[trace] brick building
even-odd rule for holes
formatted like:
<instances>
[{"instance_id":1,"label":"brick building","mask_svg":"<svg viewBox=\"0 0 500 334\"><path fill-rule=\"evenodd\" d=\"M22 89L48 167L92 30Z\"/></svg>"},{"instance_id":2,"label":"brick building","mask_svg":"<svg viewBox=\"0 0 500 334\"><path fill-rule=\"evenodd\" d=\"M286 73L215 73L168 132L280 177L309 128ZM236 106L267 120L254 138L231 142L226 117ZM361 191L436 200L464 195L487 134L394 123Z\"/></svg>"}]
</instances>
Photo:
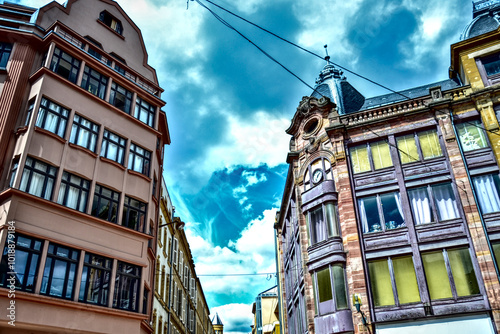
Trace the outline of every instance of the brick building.
<instances>
[{"instance_id":1,"label":"brick building","mask_svg":"<svg viewBox=\"0 0 500 334\"><path fill-rule=\"evenodd\" d=\"M0 163L0 248L3 253L0 269L0 333L151 333L152 296L156 248L155 232L158 225L160 180L162 173L164 145L170 143L168 128L156 72L148 63L148 57L140 30L116 2L109 0L68 0L63 6L54 1L39 9L4 2L0 3ZM14 310L6 310L14 304Z\"/></svg>"},{"instance_id":2,"label":"brick building","mask_svg":"<svg viewBox=\"0 0 500 334\"><path fill-rule=\"evenodd\" d=\"M500 108L500 56L499 1L473 1L473 22L465 30L459 42L451 46L450 79L382 96L366 98L351 85L337 68L328 63L321 72L314 92L300 102L287 133L292 136L287 160L289 169L281 207L276 224L280 265L280 290L283 301L284 333L454 333L498 333L500 329L500 288L498 267L500 256L500 135L498 119Z\"/></svg>"}]
</instances>

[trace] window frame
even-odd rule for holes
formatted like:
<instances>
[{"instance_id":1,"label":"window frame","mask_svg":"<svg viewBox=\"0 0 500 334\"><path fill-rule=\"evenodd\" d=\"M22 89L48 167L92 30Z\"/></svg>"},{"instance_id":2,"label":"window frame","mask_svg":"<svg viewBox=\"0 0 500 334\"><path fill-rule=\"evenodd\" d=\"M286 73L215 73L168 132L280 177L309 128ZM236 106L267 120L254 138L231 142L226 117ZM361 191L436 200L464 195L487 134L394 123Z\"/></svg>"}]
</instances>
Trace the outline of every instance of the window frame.
<instances>
[{"instance_id":1,"label":"window frame","mask_svg":"<svg viewBox=\"0 0 500 334\"><path fill-rule=\"evenodd\" d=\"M116 162L123 166L125 161L125 154L127 142L127 139L111 131L104 129L102 142L101 147L100 156L105 158ZM116 146L116 157L112 157L110 151L109 153L110 146L114 146L112 145ZM117 140L111 137L116 135Z\"/></svg>"},{"instance_id":2,"label":"window frame","mask_svg":"<svg viewBox=\"0 0 500 334\"><path fill-rule=\"evenodd\" d=\"M316 314L319 316L323 316L345 310L349 310L350 306L347 280L347 276L345 272L345 265L342 263L332 263L327 266L316 269L313 273L314 296L314 300L316 308ZM328 272L330 293L332 298L321 302L320 299L320 290L320 282L317 275L321 272ZM345 306L339 308L339 301L340 293L337 293L335 273L333 268L341 268L344 291L343 297L344 297Z\"/></svg>"},{"instance_id":3,"label":"window frame","mask_svg":"<svg viewBox=\"0 0 500 334\"><path fill-rule=\"evenodd\" d=\"M138 312L139 303L141 272L141 267L127 263L118 260L117 265L115 281L115 285L113 293L113 308L125 310L134 312ZM134 285L128 283L130 282L135 283L135 287L132 291L130 288L124 289L124 285ZM123 292L125 292L128 298L123 298ZM127 306L123 305L124 301L129 301Z\"/></svg>"},{"instance_id":4,"label":"window frame","mask_svg":"<svg viewBox=\"0 0 500 334\"><path fill-rule=\"evenodd\" d=\"M400 134L395 136L396 146L399 154L399 158L401 165L406 165L414 163L420 163L434 159L440 158L444 157L445 151L443 147L441 132L440 134L438 127L429 129L420 130L405 134ZM424 153L422 147L420 139L420 135L431 132L429 133L435 133L437 137L437 141L439 145L439 149L441 153L441 155L434 156L430 157L424 157ZM414 157L400 147L399 140L404 137L408 137L413 135L413 139L415 144L418 157L416 157L416 160L409 161L403 162L402 154L404 154L408 157L405 159L415 159Z\"/></svg>"},{"instance_id":5,"label":"window frame","mask_svg":"<svg viewBox=\"0 0 500 334\"><path fill-rule=\"evenodd\" d=\"M156 111L156 106L148 102L144 99L137 95L134 111L132 115L133 117L149 126L154 128L155 123ZM144 120L144 116L146 116L145 118Z\"/></svg>"},{"instance_id":6,"label":"window frame","mask_svg":"<svg viewBox=\"0 0 500 334\"><path fill-rule=\"evenodd\" d=\"M109 103L121 110L127 114L130 114L132 109L133 93L122 86L118 84L114 81L112 81L110 90ZM121 95L124 98L121 100L116 97ZM124 102L123 106L120 107L120 104L116 102ZM123 92L119 91L123 89Z\"/></svg>"},{"instance_id":7,"label":"window frame","mask_svg":"<svg viewBox=\"0 0 500 334\"><path fill-rule=\"evenodd\" d=\"M37 159L28 156L26 159L25 164L23 168L23 172L21 176L21 181L19 186L19 190L26 192L30 194L47 200L51 200L53 195L54 189L58 168ZM42 175L43 179L41 194L40 196L35 193L31 192L31 188L34 174ZM47 171L43 171L35 167L37 163L45 166ZM27 175L28 179L27 179L24 187L23 188L24 179ZM30 160L31 162L31 166L27 165ZM48 189L49 183L50 180L50 186Z\"/></svg>"},{"instance_id":8,"label":"window frame","mask_svg":"<svg viewBox=\"0 0 500 334\"><path fill-rule=\"evenodd\" d=\"M491 148L491 145L488 137L480 119L471 119L473 120L464 121L460 122L455 125L460 142L462 148L465 153L474 151L482 149ZM465 130L467 133L469 127L476 128L479 135L484 143L484 147L474 148L468 148L468 145L462 140L462 136L461 132Z\"/></svg>"},{"instance_id":9,"label":"window frame","mask_svg":"<svg viewBox=\"0 0 500 334\"><path fill-rule=\"evenodd\" d=\"M111 279L113 263L113 259L98 255L86 252L84 258L83 268L81 274L81 281L78 299L79 302L102 306L108 306L109 295L110 291ZM90 287L89 284L89 276L96 277L99 282L93 286L97 285L98 293L98 301L94 302L88 299L88 295ZM94 263L94 260L99 260L105 263L105 265ZM87 278L84 282L83 276L85 272ZM90 274L88 273L94 270L96 274Z\"/></svg>"},{"instance_id":10,"label":"window frame","mask_svg":"<svg viewBox=\"0 0 500 334\"><path fill-rule=\"evenodd\" d=\"M481 213L486 215L498 213L500 212L500 176L497 171L493 173L490 173L472 176L472 185L477 197L478 203L479 208ZM477 180L481 178L483 179L482 183L484 183L485 178L489 178L490 176L493 181L493 185L489 187L479 186L477 182L482 182ZM492 211L486 209L486 204L492 207ZM484 195L488 198L487 202L483 200ZM493 197L494 201L491 201Z\"/></svg>"},{"instance_id":11,"label":"window frame","mask_svg":"<svg viewBox=\"0 0 500 334\"><path fill-rule=\"evenodd\" d=\"M118 219L119 208L121 193L107 187L97 184L95 185L93 202L91 212L90 214L95 217L114 223L117 223ZM102 217L99 214L103 199L104 200L108 201L108 209L106 218ZM102 194L102 192L107 190L111 192L111 197ZM112 208L116 209L115 210L114 216Z\"/></svg>"},{"instance_id":12,"label":"window frame","mask_svg":"<svg viewBox=\"0 0 500 334\"><path fill-rule=\"evenodd\" d=\"M123 25L122 25L120 20L117 19L107 11L105 10L100 12L98 20L115 32L120 35L123 35Z\"/></svg>"},{"instance_id":13,"label":"window frame","mask_svg":"<svg viewBox=\"0 0 500 334\"><path fill-rule=\"evenodd\" d=\"M359 221L361 229L364 235L381 232L385 233L390 230L395 230L407 227L407 221L405 217L405 209L403 206L401 193L398 189L397 191L386 192L382 193L378 193L375 195L358 197L357 199L358 213L360 217ZM403 220L401 224L393 225L396 227L391 227L390 221L386 222L386 218L383 209L382 196L390 195L391 194L398 194L401 208L399 212L401 215ZM360 202L374 198L375 198L377 207L378 219L380 224L376 224L371 226L368 225L368 221L364 222L362 217L368 217L370 212L365 212L364 216L361 209L366 206ZM371 230L375 225L380 225L380 229ZM365 231L365 225L368 229L368 231Z\"/></svg>"},{"instance_id":14,"label":"window frame","mask_svg":"<svg viewBox=\"0 0 500 334\"><path fill-rule=\"evenodd\" d=\"M54 50L51 61L49 69L55 73L56 73L62 77L75 84L76 84L81 64L81 61L75 58L69 54L62 50L57 47ZM68 70L68 74L64 74L60 69L61 65L61 60L67 63L69 68L61 67Z\"/></svg>"},{"instance_id":15,"label":"window frame","mask_svg":"<svg viewBox=\"0 0 500 334\"><path fill-rule=\"evenodd\" d=\"M341 233L339 221L338 206L336 202L332 201L326 201L317 206L312 208L305 212L309 235L310 244L312 245L331 239L329 238L341 237ZM313 222L313 214L321 212L321 219L319 219L315 222ZM333 214L328 214L327 209L330 205L333 209ZM324 236L320 241L319 238L321 237L319 232L321 232ZM291 229L290 233L293 233L293 229ZM330 219L333 218L333 221ZM321 229L322 231L318 231Z\"/></svg>"},{"instance_id":16,"label":"window frame","mask_svg":"<svg viewBox=\"0 0 500 334\"><path fill-rule=\"evenodd\" d=\"M74 174L64 171L61 179L58 198L57 199L57 203L72 209L85 213L86 211L90 189L90 183L91 181ZM69 195L72 189L76 189L77 193L77 200L76 198L77 207L70 206L69 199ZM78 183L74 182L73 178L77 179Z\"/></svg>"},{"instance_id":17,"label":"window frame","mask_svg":"<svg viewBox=\"0 0 500 334\"><path fill-rule=\"evenodd\" d=\"M5 42L0 42L0 70L6 70L13 48L13 44Z\"/></svg>"},{"instance_id":18,"label":"window frame","mask_svg":"<svg viewBox=\"0 0 500 334\"><path fill-rule=\"evenodd\" d=\"M69 120L70 110L65 108L61 106L49 99L42 97L38 111L37 118L35 122L35 126L45 130L51 132L64 139L65 137L68 120ZM47 124L47 119L49 116L56 120L55 131Z\"/></svg>"},{"instance_id":19,"label":"window frame","mask_svg":"<svg viewBox=\"0 0 500 334\"><path fill-rule=\"evenodd\" d=\"M107 86L109 78L98 71L86 65L85 65L80 87L101 99L104 99L106 94Z\"/></svg>"},{"instance_id":20,"label":"window frame","mask_svg":"<svg viewBox=\"0 0 500 334\"><path fill-rule=\"evenodd\" d=\"M40 294L58 298L72 300L76 292L76 283L78 271L78 266L80 255L80 250L50 242L47 252L45 264L42 276L42 285L40 290ZM55 267L57 261L66 263L66 269L64 277L64 282L62 286L61 296L52 294ZM71 272L72 268L74 268L71 289L69 292L70 296L68 296L68 290ZM66 257L59 255L59 249L64 249L68 251L69 255ZM72 258L74 254L76 258ZM69 264L69 270L67 269ZM44 281L46 285L44 287Z\"/></svg>"},{"instance_id":21,"label":"window frame","mask_svg":"<svg viewBox=\"0 0 500 334\"><path fill-rule=\"evenodd\" d=\"M131 197L125 195L123 206L122 220L121 225L139 232L144 232L145 227L146 223L147 209L147 203L141 201ZM133 227L131 227L130 219L130 214L132 211L136 211L138 215L136 220L133 224ZM140 207L134 206L130 203L133 201L139 202Z\"/></svg>"},{"instance_id":22,"label":"window frame","mask_svg":"<svg viewBox=\"0 0 500 334\"><path fill-rule=\"evenodd\" d=\"M391 145L388 139L380 140L373 142L369 142L359 145L349 147L349 154L351 162L351 168L354 174L360 174L370 172L379 171L388 168L394 167L394 163L392 159L391 152ZM384 142L387 146L388 151L388 157L390 160L390 165L378 168L375 167L374 153L372 148L375 144L379 144ZM367 156L368 162L370 169L356 171L356 168L354 162L353 154L353 150L363 148L361 147L365 147Z\"/></svg>"},{"instance_id":23,"label":"window frame","mask_svg":"<svg viewBox=\"0 0 500 334\"><path fill-rule=\"evenodd\" d=\"M134 143L130 144L128 159L128 169L135 171L149 177L150 173L152 152ZM135 159L140 159L139 164ZM142 152L138 151L142 149Z\"/></svg>"},{"instance_id":24,"label":"window frame","mask_svg":"<svg viewBox=\"0 0 500 334\"><path fill-rule=\"evenodd\" d=\"M71 143L85 148L95 153L99 135L100 127L101 126L80 115L74 114L73 121L69 141ZM80 139L84 141L83 143L80 143ZM87 136L86 141L85 138L86 134Z\"/></svg>"},{"instance_id":25,"label":"window frame","mask_svg":"<svg viewBox=\"0 0 500 334\"><path fill-rule=\"evenodd\" d=\"M485 86L490 86L496 84L500 82L500 71L492 74L488 74L487 70L487 66L489 63L500 62L500 53L497 52L479 57L475 59L477 67L478 67L480 75ZM495 57L498 60L490 62L491 59L492 61Z\"/></svg>"},{"instance_id":26,"label":"window frame","mask_svg":"<svg viewBox=\"0 0 500 334\"><path fill-rule=\"evenodd\" d=\"M456 220L461 218L461 213L459 207L457 203L457 195L455 191L455 188L451 182L442 183L428 184L421 187L417 187L407 188L410 209L414 223L416 226L432 224L439 223ZM437 196L435 195L434 188L440 187L443 186L448 186L451 194L453 195L454 212L456 216L452 218L446 219L441 219L442 214L437 203ZM428 222L420 223L417 217L414 209L412 192L413 193L420 189L425 189L426 198L429 203L430 212L432 220Z\"/></svg>"}]
</instances>

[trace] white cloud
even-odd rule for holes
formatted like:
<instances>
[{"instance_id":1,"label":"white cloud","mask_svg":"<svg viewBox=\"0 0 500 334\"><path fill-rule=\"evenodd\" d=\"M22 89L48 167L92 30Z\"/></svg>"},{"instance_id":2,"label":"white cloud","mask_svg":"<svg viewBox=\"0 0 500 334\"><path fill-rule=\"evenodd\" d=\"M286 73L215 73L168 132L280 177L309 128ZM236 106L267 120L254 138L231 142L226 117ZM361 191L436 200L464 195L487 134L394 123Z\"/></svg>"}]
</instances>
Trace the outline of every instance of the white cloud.
<instances>
[{"instance_id":1,"label":"white cloud","mask_svg":"<svg viewBox=\"0 0 500 334\"><path fill-rule=\"evenodd\" d=\"M251 325L253 324L252 305L246 304L234 303L212 308L211 317L213 318L217 312L223 324L225 324L224 333L231 334L245 334L251 332L250 324ZM229 331L227 329L226 324L244 324L248 324L248 331L243 332Z\"/></svg>"}]
</instances>

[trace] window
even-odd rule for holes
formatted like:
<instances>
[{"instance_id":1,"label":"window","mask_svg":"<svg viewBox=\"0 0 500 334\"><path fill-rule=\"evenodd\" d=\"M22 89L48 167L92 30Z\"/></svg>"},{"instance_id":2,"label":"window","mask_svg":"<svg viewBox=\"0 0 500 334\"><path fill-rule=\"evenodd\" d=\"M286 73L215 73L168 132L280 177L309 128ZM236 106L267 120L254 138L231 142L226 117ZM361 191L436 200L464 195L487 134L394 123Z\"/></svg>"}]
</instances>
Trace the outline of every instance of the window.
<instances>
[{"instance_id":1,"label":"window","mask_svg":"<svg viewBox=\"0 0 500 334\"><path fill-rule=\"evenodd\" d=\"M73 174L64 171L62 176L57 203L61 204L68 207L82 212L86 211L88 196L90 182L87 180Z\"/></svg>"},{"instance_id":2,"label":"window","mask_svg":"<svg viewBox=\"0 0 500 334\"><path fill-rule=\"evenodd\" d=\"M12 44L3 42L0 42L0 69L5 69L11 53L12 49Z\"/></svg>"},{"instance_id":3,"label":"window","mask_svg":"<svg viewBox=\"0 0 500 334\"><path fill-rule=\"evenodd\" d=\"M16 232L13 239L7 237L3 255L2 262L0 265L0 286L6 287L12 283L7 280L14 276L15 278L15 288L23 291L34 292L40 260L43 241L29 236L26 236ZM8 265L9 248L8 244L15 245L15 257L14 270L10 269Z\"/></svg>"},{"instance_id":4,"label":"window","mask_svg":"<svg viewBox=\"0 0 500 334\"><path fill-rule=\"evenodd\" d=\"M78 145L88 149L93 152L95 152L98 134L99 134L99 125L96 124L78 115L75 115L74 118L69 142Z\"/></svg>"},{"instance_id":5,"label":"window","mask_svg":"<svg viewBox=\"0 0 500 334\"><path fill-rule=\"evenodd\" d=\"M68 299L72 299L79 254L77 250L51 243L48 249L47 257L43 274L41 289L40 293L46 295Z\"/></svg>"},{"instance_id":6,"label":"window","mask_svg":"<svg viewBox=\"0 0 500 334\"><path fill-rule=\"evenodd\" d=\"M113 303L113 307L116 308L137 312L138 308L139 294L139 284L141 276L141 271L140 267L118 261L118 266L116 274Z\"/></svg>"},{"instance_id":7,"label":"window","mask_svg":"<svg viewBox=\"0 0 500 334\"><path fill-rule=\"evenodd\" d=\"M500 190L500 180L498 174L490 174L486 175L477 176L472 178L473 182L474 188L476 192L482 214L492 213L500 211L500 198L499 194Z\"/></svg>"},{"instance_id":8,"label":"window","mask_svg":"<svg viewBox=\"0 0 500 334\"><path fill-rule=\"evenodd\" d=\"M436 130L429 130L414 134L410 134L405 136L399 137L396 140L399 153L402 164L438 157L443 155Z\"/></svg>"},{"instance_id":9,"label":"window","mask_svg":"<svg viewBox=\"0 0 500 334\"><path fill-rule=\"evenodd\" d=\"M349 149L353 171L355 173L365 172L367 171L376 170L387 167L393 166L392 160L390 154L389 144L385 141L378 141L380 142L371 143L355 147Z\"/></svg>"},{"instance_id":10,"label":"window","mask_svg":"<svg viewBox=\"0 0 500 334\"><path fill-rule=\"evenodd\" d=\"M91 213L93 216L115 223L117 222L117 214L119 203L120 194L117 192L105 187L96 184L95 189L93 203Z\"/></svg>"},{"instance_id":11,"label":"window","mask_svg":"<svg viewBox=\"0 0 500 334\"><path fill-rule=\"evenodd\" d=\"M307 216L309 229L309 233L311 240L311 244L317 243L331 237L339 236L339 229L337 219L337 209L335 204L328 202L330 203L325 203L319 207L310 211Z\"/></svg>"},{"instance_id":12,"label":"window","mask_svg":"<svg viewBox=\"0 0 500 334\"><path fill-rule=\"evenodd\" d=\"M10 172L9 181L9 187L13 187L14 185L15 179L19 165L19 157L17 157L13 159L11 168Z\"/></svg>"},{"instance_id":13,"label":"window","mask_svg":"<svg viewBox=\"0 0 500 334\"><path fill-rule=\"evenodd\" d=\"M425 187L408 190L410 204L416 225L429 223L436 221L434 217L439 221L454 219L459 217L458 209L453 189L450 183L444 184L430 185Z\"/></svg>"},{"instance_id":14,"label":"window","mask_svg":"<svg viewBox=\"0 0 500 334\"><path fill-rule=\"evenodd\" d=\"M30 157L27 157L22 176L21 183L19 189L36 196L49 200L51 200L54 182L57 169L54 167Z\"/></svg>"},{"instance_id":15,"label":"window","mask_svg":"<svg viewBox=\"0 0 500 334\"><path fill-rule=\"evenodd\" d=\"M66 137L65 136L65 132L68 119L69 112L70 111L45 98L42 98L35 126L42 128L55 134L62 138Z\"/></svg>"},{"instance_id":16,"label":"window","mask_svg":"<svg viewBox=\"0 0 500 334\"><path fill-rule=\"evenodd\" d=\"M130 149L128 161L128 169L138 172L145 175L149 177L150 164L151 156L151 152L146 150L138 145L132 143L130 146Z\"/></svg>"},{"instance_id":17,"label":"window","mask_svg":"<svg viewBox=\"0 0 500 334\"><path fill-rule=\"evenodd\" d=\"M155 107L139 97L137 97L136 102L135 111L133 116L142 122L152 127L154 126L155 111Z\"/></svg>"},{"instance_id":18,"label":"window","mask_svg":"<svg viewBox=\"0 0 500 334\"><path fill-rule=\"evenodd\" d=\"M359 199L358 202L362 227L364 233L377 232L398 228L406 226L401 203L401 197L399 192L393 192Z\"/></svg>"},{"instance_id":19,"label":"window","mask_svg":"<svg viewBox=\"0 0 500 334\"><path fill-rule=\"evenodd\" d=\"M478 284L468 248L453 249L431 252L422 254L422 259L426 278L430 296L432 300L459 297L479 294L480 292Z\"/></svg>"},{"instance_id":20,"label":"window","mask_svg":"<svg viewBox=\"0 0 500 334\"><path fill-rule=\"evenodd\" d=\"M102 22L117 33L121 35L122 35L123 29L121 22L114 17L106 11L102 11L99 16L99 20Z\"/></svg>"},{"instance_id":21,"label":"window","mask_svg":"<svg viewBox=\"0 0 500 334\"><path fill-rule=\"evenodd\" d=\"M126 147L126 139L125 139L114 133L107 130L104 130L102 143L100 155L106 158L114 161L119 163L119 164L123 165L124 161L124 154Z\"/></svg>"},{"instance_id":22,"label":"window","mask_svg":"<svg viewBox=\"0 0 500 334\"><path fill-rule=\"evenodd\" d=\"M27 110L25 122L24 126L28 126L28 125L30 122L31 114L32 116L34 108L35 102L34 98L33 100L29 102Z\"/></svg>"},{"instance_id":23,"label":"window","mask_svg":"<svg viewBox=\"0 0 500 334\"><path fill-rule=\"evenodd\" d=\"M161 298L164 299L165 287L165 283L166 273L165 266L162 266L161 273L161 280L159 289L160 289L159 293ZM158 269L159 271L159 266Z\"/></svg>"},{"instance_id":24,"label":"window","mask_svg":"<svg viewBox=\"0 0 500 334\"><path fill-rule=\"evenodd\" d=\"M371 261L368 262L368 267L370 278L370 285L373 301L375 307L406 304L421 301L413 261L411 255L391 258Z\"/></svg>"},{"instance_id":25,"label":"window","mask_svg":"<svg viewBox=\"0 0 500 334\"><path fill-rule=\"evenodd\" d=\"M498 267L500 267L500 242L496 242L498 243L493 243L492 246L494 254L494 258L496 261Z\"/></svg>"},{"instance_id":26,"label":"window","mask_svg":"<svg viewBox=\"0 0 500 334\"><path fill-rule=\"evenodd\" d=\"M140 232L144 232L146 211L146 207L147 207L146 203L141 202L135 199L125 196L125 200L123 210L122 225L132 229Z\"/></svg>"},{"instance_id":27,"label":"window","mask_svg":"<svg viewBox=\"0 0 500 334\"><path fill-rule=\"evenodd\" d=\"M87 66L85 66L84 72L81 84L81 87L99 98L104 99L106 89L107 85L108 79L107 77L92 69Z\"/></svg>"},{"instance_id":28,"label":"window","mask_svg":"<svg viewBox=\"0 0 500 334\"><path fill-rule=\"evenodd\" d=\"M316 286L315 289L316 293L317 307L320 315L331 313L336 311L348 308L347 296L344 271L343 265L339 264L336 264L315 272L315 282Z\"/></svg>"},{"instance_id":29,"label":"window","mask_svg":"<svg viewBox=\"0 0 500 334\"><path fill-rule=\"evenodd\" d=\"M471 121L470 122L457 124L456 126L460 140L462 146L464 151L470 151L482 148L488 147L488 142L485 133L479 120Z\"/></svg>"},{"instance_id":30,"label":"window","mask_svg":"<svg viewBox=\"0 0 500 334\"><path fill-rule=\"evenodd\" d=\"M73 83L76 83L77 78L80 66L80 61L74 58L65 52L59 49L60 48L55 48L50 67L51 70L66 79Z\"/></svg>"},{"instance_id":31,"label":"window","mask_svg":"<svg viewBox=\"0 0 500 334\"><path fill-rule=\"evenodd\" d=\"M104 306L108 306L108 301L110 281L111 274L112 260L108 258L88 253L86 253L85 256L79 295L79 301Z\"/></svg>"},{"instance_id":32,"label":"window","mask_svg":"<svg viewBox=\"0 0 500 334\"><path fill-rule=\"evenodd\" d=\"M111 87L109 103L128 114L130 114L131 110L132 100L132 93L126 89L119 85L112 81Z\"/></svg>"}]
</instances>

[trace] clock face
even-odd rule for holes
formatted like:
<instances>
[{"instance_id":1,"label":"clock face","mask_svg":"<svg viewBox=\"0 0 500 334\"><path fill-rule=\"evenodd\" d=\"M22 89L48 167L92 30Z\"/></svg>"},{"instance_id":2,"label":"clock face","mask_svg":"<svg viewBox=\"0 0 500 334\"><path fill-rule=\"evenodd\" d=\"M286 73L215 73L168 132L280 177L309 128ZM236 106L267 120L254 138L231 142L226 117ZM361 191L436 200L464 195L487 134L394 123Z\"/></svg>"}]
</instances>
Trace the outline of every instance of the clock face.
<instances>
[{"instance_id":1,"label":"clock face","mask_svg":"<svg viewBox=\"0 0 500 334\"><path fill-rule=\"evenodd\" d=\"M323 177L323 173L320 169L316 169L313 173L313 183L317 184L317 183L321 181Z\"/></svg>"}]
</instances>

